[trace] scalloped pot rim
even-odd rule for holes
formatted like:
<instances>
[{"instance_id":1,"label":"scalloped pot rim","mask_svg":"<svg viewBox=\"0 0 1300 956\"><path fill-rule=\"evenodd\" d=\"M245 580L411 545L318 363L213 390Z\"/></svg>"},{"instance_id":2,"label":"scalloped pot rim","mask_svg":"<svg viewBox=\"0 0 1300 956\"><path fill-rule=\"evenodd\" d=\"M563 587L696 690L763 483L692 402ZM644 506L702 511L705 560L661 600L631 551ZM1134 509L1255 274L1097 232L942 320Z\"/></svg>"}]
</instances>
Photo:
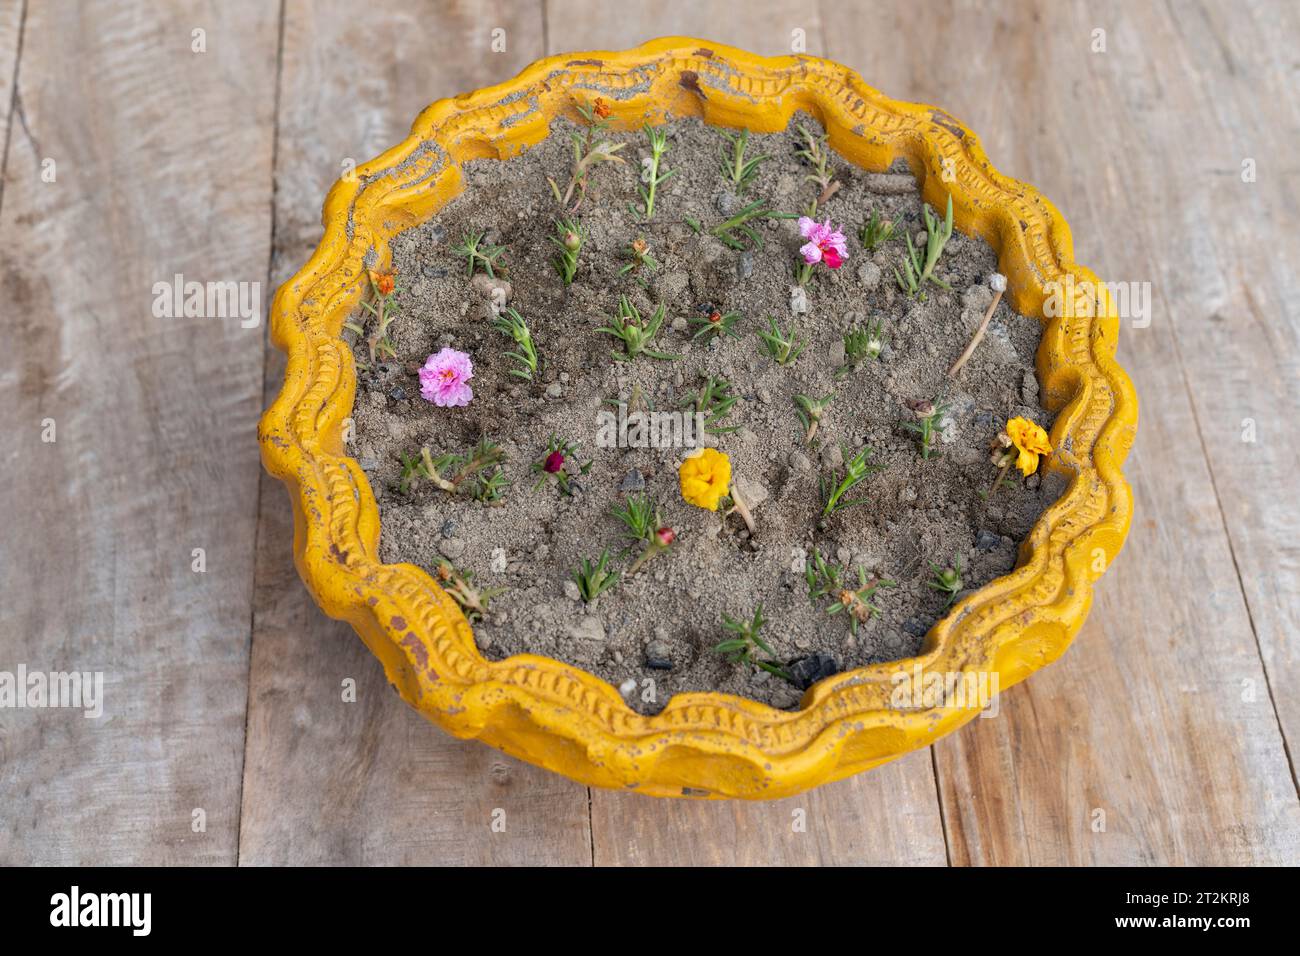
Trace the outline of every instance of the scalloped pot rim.
<instances>
[{"instance_id":1,"label":"scalloped pot rim","mask_svg":"<svg viewBox=\"0 0 1300 956\"><path fill-rule=\"evenodd\" d=\"M992 679L1003 690L1061 655L1079 629L1091 603L1092 585L1118 553L1132 521L1132 495L1120 469L1137 431L1137 398L1114 357L1119 324L1114 305L1092 273L1074 263L1070 231L1058 211L1033 188L996 172L969 130L940 109L887 99L842 65L806 56L765 58L703 40L675 36L626 51L569 54L542 59L506 83L435 103L420 113L408 138L331 188L324 207L324 236L309 262L278 291L272 306L272 340L289 355L283 388L260 422L259 439L267 469L287 484L295 511L294 556L302 578L325 613L352 623L405 701L454 736L477 739L583 783L661 796L764 799L784 796L865 770L932 742L976 716L980 704L953 694L952 675ZM932 205L951 192L958 229L985 238L998 252L1011 303L1022 313L1042 316L1047 290L1074 277L1067 316L1047 319L1036 363L1044 404L1056 414L1048 468L1068 478L1066 492L1045 512L1022 545L1016 569L960 601L927 635L920 657L842 672L808 689L797 712L717 693L676 694L655 717L636 714L611 685L568 664L528 654L490 663L479 654L465 616L425 571L411 565L384 565L378 560L379 510L364 473L346 451L342 434L355 397L355 367L340 328L365 291L366 268L387 268L392 237L425 221L463 189L461 163L478 158L507 158L548 135L550 122L600 95L622 129L689 115L716 125L767 132L783 129L797 108L819 117L839 155L863 169L879 171L905 158ZM917 693L900 701L900 687Z\"/></svg>"}]
</instances>

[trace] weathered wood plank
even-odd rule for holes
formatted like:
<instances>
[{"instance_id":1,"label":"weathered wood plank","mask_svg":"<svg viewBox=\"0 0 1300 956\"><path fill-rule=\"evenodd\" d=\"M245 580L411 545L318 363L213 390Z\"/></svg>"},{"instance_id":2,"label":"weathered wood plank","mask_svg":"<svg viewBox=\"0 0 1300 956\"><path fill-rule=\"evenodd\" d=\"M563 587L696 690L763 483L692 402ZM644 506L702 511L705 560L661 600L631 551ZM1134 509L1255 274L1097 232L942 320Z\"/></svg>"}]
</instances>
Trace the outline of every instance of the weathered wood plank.
<instances>
[{"instance_id":1,"label":"weathered wood plank","mask_svg":"<svg viewBox=\"0 0 1300 956\"><path fill-rule=\"evenodd\" d=\"M1243 110L1263 138L1268 115L1294 130L1294 100L1282 111L1248 79L1226 81L1234 66L1253 58L1275 85L1282 80L1281 53L1259 53L1280 5L1262 7L1251 51L1206 30L1191 50L1185 21L1207 16L1197 7L1155 8L1113 3L1101 9L1041 3L1019 10L1013 23L1000 5L958 7L899 44L897 29L915 19L914 6L903 3L841 10L841 27L829 35L829 52L893 96L939 104L971 124L1002 171L1032 181L1060 206L1075 229L1077 256L1106 279L1154 283L1155 315L1149 329L1125 321L1120 354L1144 400L1140 438L1127 467L1138 504L1138 519L1123 557L1102 582L1091 619L1065 659L1004 696L1002 719L976 722L936 746L953 863L1294 863L1300 856L1300 820L1295 790L1239 582L1214 480L1205 459L1241 458L1230 526L1257 563L1292 539L1274 536L1297 512L1238 531L1263 496L1244 494L1247 475L1256 474L1278 495L1287 476L1294 485L1295 447L1241 451L1239 421L1252 410L1276 430L1295 407L1293 364L1289 405L1264 402L1294 358L1295 325L1245 318L1243 281L1250 277L1259 308L1282 307L1289 282L1269 252L1297 248L1280 215L1271 223L1261 214L1264 190L1222 206L1247 149L1271 160L1277 177L1290 159L1271 151L1282 139L1242 137L1231 143L1215 118ZM1295 594L1294 561L1284 571L1247 585L1252 604L1269 604L1279 642L1296 601L1263 593L1268 585ZM1242 316L1230 325L1249 339L1230 345L1212 317L1216 311ZM1092 30L1106 27L1108 52L1091 52ZM1186 86L1191 62L1201 63L1200 88ZM1274 188L1294 209L1293 186ZM1253 362L1265 371L1249 385Z\"/></svg>"},{"instance_id":2,"label":"weathered wood plank","mask_svg":"<svg viewBox=\"0 0 1300 956\"><path fill-rule=\"evenodd\" d=\"M478 743L456 741L425 722L387 687L381 669L349 627L329 620L317 609L294 571L291 555L292 523L287 497L278 482L264 475L260 511L247 756L245 764L240 862L257 864L590 864L587 789L506 757ZM320 210L326 192L348 159L360 163L404 137L417 113L433 100L506 79L541 54L541 3L461 3L433 8L414 2L391 3L359 14L350 2L295 2L286 8L276 179L275 284L287 278L305 262L321 236ZM284 359L271 349L265 370L268 403L283 377ZM506 52L490 52L491 30L505 28ZM342 682L356 681L356 703L344 702Z\"/></svg>"},{"instance_id":3,"label":"weathered wood plank","mask_svg":"<svg viewBox=\"0 0 1300 956\"><path fill-rule=\"evenodd\" d=\"M263 3L90 5L45 1L28 8L16 94L25 121L14 123L0 223L0 285L7 345L0 373L0 432L7 437L0 507L6 523L0 538L0 669L103 671L103 717L86 720L78 710L0 710L0 801L6 808L0 834L0 859L10 864L233 863L236 852L258 463L254 427L262 392L262 330L231 318L158 318L152 311L156 281L264 282L270 235L271 110L275 69L276 11ZM192 51L192 29L206 29L206 53ZM205 551L206 572L192 571L196 547ZM191 829L195 809L205 812L205 831ZM41 440L52 420L55 442Z\"/></svg>"},{"instance_id":4,"label":"weathered wood plank","mask_svg":"<svg viewBox=\"0 0 1300 956\"><path fill-rule=\"evenodd\" d=\"M635 795L592 791L592 833L596 863L709 864L945 864L946 854L931 761L928 752L913 755L870 774L823 788L813 793L773 803L707 803L646 800ZM741 8L725 2L673 2L651 6L630 5L606 6L568 0L548 0L548 53L630 47L664 34L692 35L770 55L792 52L792 40L804 40L808 52L818 54L823 26L814 7L772 2L748 3ZM807 830L794 830L801 819Z\"/></svg>"},{"instance_id":5,"label":"weathered wood plank","mask_svg":"<svg viewBox=\"0 0 1300 956\"><path fill-rule=\"evenodd\" d=\"M22 26L26 2L11 2L0 7L0 208L2 208L4 186L3 165L7 145L10 140L14 85L20 50Z\"/></svg>"}]
</instances>

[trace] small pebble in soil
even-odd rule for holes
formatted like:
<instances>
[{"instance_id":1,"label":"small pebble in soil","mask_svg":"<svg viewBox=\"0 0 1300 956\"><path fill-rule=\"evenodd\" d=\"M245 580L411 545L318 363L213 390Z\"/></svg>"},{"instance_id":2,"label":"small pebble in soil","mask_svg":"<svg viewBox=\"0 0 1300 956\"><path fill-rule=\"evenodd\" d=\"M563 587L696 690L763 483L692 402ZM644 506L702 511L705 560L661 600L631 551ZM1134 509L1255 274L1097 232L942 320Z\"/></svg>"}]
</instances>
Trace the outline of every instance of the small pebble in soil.
<instances>
[{"instance_id":1,"label":"small pebble in soil","mask_svg":"<svg viewBox=\"0 0 1300 956\"><path fill-rule=\"evenodd\" d=\"M685 332L688 328L689 324L686 318L678 317L673 319L671 326L674 331L681 332Z\"/></svg>"},{"instance_id":2,"label":"small pebble in soil","mask_svg":"<svg viewBox=\"0 0 1300 956\"><path fill-rule=\"evenodd\" d=\"M547 386L546 391L546 395L550 398L556 399L561 397L563 393L563 387L557 382Z\"/></svg>"},{"instance_id":3,"label":"small pebble in soil","mask_svg":"<svg viewBox=\"0 0 1300 956\"><path fill-rule=\"evenodd\" d=\"M619 686L620 693L625 697L634 694L637 688L637 681L633 678L626 678Z\"/></svg>"},{"instance_id":4,"label":"small pebble in soil","mask_svg":"<svg viewBox=\"0 0 1300 956\"><path fill-rule=\"evenodd\" d=\"M447 558L453 560L460 558L464 554L466 547L466 542L462 539L452 537L441 541L438 546L439 551Z\"/></svg>"},{"instance_id":5,"label":"small pebble in soil","mask_svg":"<svg viewBox=\"0 0 1300 956\"><path fill-rule=\"evenodd\" d=\"M604 627L600 620L594 616L588 615L581 618L569 628L568 633L570 637L580 640L597 641L604 641L606 636Z\"/></svg>"},{"instance_id":6,"label":"small pebble in soil","mask_svg":"<svg viewBox=\"0 0 1300 956\"><path fill-rule=\"evenodd\" d=\"M440 529L440 533L444 539L454 538L457 527L457 522L453 519L449 518L443 522Z\"/></svg>"},{"instance_id":7,"label":"small pebble in soil","mask_svg":"<svg viewBox=\"0 0 1300 956\"><path fill-rule=\"evenodd\" d=\"M924 622L916 618L909 618L902 625L904 631L916 637L924 637L928 630Z\"/></svg>"},{"instance_id":8,"label":"small pebble in soil","mask_svg":"<svg viewBox=\"0 0 1300 956\"><path fill-rule=\"evenodd\" d=\"M882 275L881 267L870 261L865 261L858 269L858 277L863 286L864 291L870 292L875 290L881 281Z\"/></svg>"},{"instance_id":9,"label":"small pebble in soil","mask_svg":"<svg viewBox=\"0 0 1300 956\"><path fill-rule=\"evenodd\" d=\"M801 286L793 286L790 290L790 309L793 314L804 314L808 312L808 302L806 290Z\"/></svg>"},{"instance_id":10,"label":"small pebble in soil","mask_svg":"<svg viewBox=\"0 0 1300 956\"><path fill-rule=\"evenodd\" d=\"M633 493L645 490L645 481L644 477L638 469L631 469L624 477L620 485L620 491L626 493Z\"/></svg>"},{"instance_id":11,"label":"small pebble in soil","mask_svg":"<svg viewBox=\"0 0 1300 956\"><path fill-rule=\"evenodd\" d=\"M819 652L794 661L785 668L795 683L801 690L805 690L822 679L832 676L840 671L840 667L834 657L824 653Z\"/></svg>"},{"instance_id":12,"label":"small pebble in soil","mask_svg":"<svg viewBox=\"0 0 1300 956\"><path fill-rule=\"evenodd\" d=\"M671 658L671 650L666 642L659 640L653 640L646 645L645 652L645 664L647 668L654 670L671 670L673 666Z\"/></svg>"},{"instance_id":13,"label":"small pebble in soil","mask_svg":"<svg viewBox=\"0 0 1300 956\"><path fill-rule=\"evenodd\" d=\"M981 529L976 533L975 546L978 551L985 553L989 552L997 548L1001 543L1001 536L993 532L986 529Z\"/></svg>"},{"instance_id":14,"label":"small pebble in soil","mask_svg":"<svg viewBox=\"0 0 1300 956\"><path fill-rule=\"evenodd\" d=\"M563 587L565 595L569 600L577 602L581 600L581 592L576 582L572 580L565 580Z\"/></svg>"},{"instance_id":15,"label":"small pebble in soil","mask_svg":"<svg viewBox=\"0 0 1300 956\"><path fill-rule=\"evenodd\" d=\"M802 452L797 450L790 453L789 460L789 464L796 472L807 473L811 472L812 465L808 457Z\"/></svg>"},{"instance_id":16,"label":"small pebble in soil","mask_svg":"<svg viewBox=\"0 0 1300 956\"><path fill-rule=\"evenodd\" d=\"M748 279L752 277L754 270L754 260L752 252L747 250L741 254L737 262L736 272L739 279Z\"/></svg>"}]
</instances>

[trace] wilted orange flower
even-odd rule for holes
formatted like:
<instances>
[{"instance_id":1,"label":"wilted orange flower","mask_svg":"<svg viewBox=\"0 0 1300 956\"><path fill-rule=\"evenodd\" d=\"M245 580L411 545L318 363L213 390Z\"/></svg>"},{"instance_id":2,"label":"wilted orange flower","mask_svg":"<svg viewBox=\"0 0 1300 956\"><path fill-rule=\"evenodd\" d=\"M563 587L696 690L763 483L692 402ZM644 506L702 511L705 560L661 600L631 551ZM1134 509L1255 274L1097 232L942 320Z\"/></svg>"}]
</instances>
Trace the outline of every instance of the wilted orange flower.
<instances>
[{"instance_id":1,"label":"wilted orange flower","mask_svg":"<svg viewBox=\"0 0 1300 956\"><path fill-rule=\"evenodd\" d=\"M597 97L594 102L593 111L595 116L602 119L608 118L611 114L611 110L608 104L602 98Z\"/></svg>"},{"instance_id":2,"label":"wilted orange flower","mask_svg":"<svg viewBox=\"0 0 1300 956\"><path fill-rule=\"evenodd\" d=\"M378 292L382 295L387 295L393 292L395 288L395 277L393 272L380 272L370 271L370 280Z\"/></svg>"}]
</instances>

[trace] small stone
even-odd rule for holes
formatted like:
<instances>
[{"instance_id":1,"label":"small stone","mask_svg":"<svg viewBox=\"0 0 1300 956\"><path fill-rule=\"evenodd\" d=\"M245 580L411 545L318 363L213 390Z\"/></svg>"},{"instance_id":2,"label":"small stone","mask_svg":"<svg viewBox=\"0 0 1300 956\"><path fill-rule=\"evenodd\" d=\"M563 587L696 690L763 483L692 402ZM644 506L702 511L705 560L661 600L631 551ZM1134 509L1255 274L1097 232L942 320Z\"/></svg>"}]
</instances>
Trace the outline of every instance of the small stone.
<instances>
[{"instance_id":1,"label":"small stone","mask_svg":"<svg viewBox=\"0 0 1300 956\"><path fill-rule=\"evenodd\" d=\"M786 669L793 681L801 690L805 690L819 681L839 673L840 667L834 658L827 654L819 652L792 662Z\"/></svg>"},{"instance_id":2,"label":"small stone","mask_svg":"<svg viewBox=\"0 0 1300 956\"><path fill-rule=\"evenodd\" d=\"M748 279L753 275L754 267L754 260L752 252L745 250L739 257L737 262L736 271L737 277L742 280Z\"/></svg>"},{"instance_id":3,"label":"small stone","mask_svg":"<svg viewBox=\"0 0 1300 956\"><path fill-rule=\"evenodd\" d=\"M953 444L958 437L956 420L950 411L942 415L938 423L938 429L940 442L944 444Z\"/></svg>"},{"instance_id":4,"label":"small stone","mask_svg":"<svg viewBox=\"0 0 1300 956\"><path fill-rule=\"evenodd\" d=\"M441 536L445 539L450 539L454 537L457 527L457 522L450 518L444 521L440 529Z\"/></svg>"},{"instance_id":5,"label":"small stone","mask_svg":"<svg viewBox=\"0 0 1300 956\"><path fill-rule=\"evenodd\" d=\"M898 499L900 502L907 503L913 502L917 499L918 495L916 488L912 486L905 486L899 490Z\"/></svg>"},{"instance_id":6,"label":"small stone","mask_svg":"<svg viewBox=\"0 0 1300 956\"><path fill-rule=\"evenodd\" d=\"M558 382L547 385L546 394L549 398L557 399L561 397L563 393L562 387Z\"/></svg>"},{"instance_id":7,"label":"small stone","mask_svg":"<svg viewBox=\"0 0 1300 956\"><path fill-rule=\"evenodd\" d=\"M394 386L388 393L390 398L395 401L404 401L407 397L407 391L401 386Z\"/></svg>"},{"instance_id":8,"label":"small stone","mask_svg":"<svg viewBox=\"0 0 1300 956\"><path fill-rule=\"evenodd\" d=\"M560 383L567 384L570 382L570 376L568 372L561 372L559 376Z\"/></svg>"},{"instance_id":9,"label":"small stone","mask_svg":"<svg viewBox=\"0 0 1300 956\"><path fill-rule=\"evenodd\" d=\"M981 320L984 313L992 301L993 293L987 284L980 284L970 285L961 293L960 300L962 309L978 313Z\"/></svg>"},{"instance_id":10,"label":"small stone","mask_svg":"<svg viewBox=\"0 0 1300 956\"><path fill-rule=\"evenodd\" d=\"M843 465L843 453L839 446L835 445L829 447L825 453L826 462L828 466L834 469L840 469Z\"/></svg>"},{"instance_id":11,"label":"small stone","mask_svg":"<svg viewBox=\"0 0 1300 956\"><path fill-rule=\"evenodd\" d=\"M916 637L924 637L928 630L925 623L916 618L910 618L902 625L904 631Z\"/></svg>"},{"instance_id":12,"label":"small stone","mask_svg":"<svg viewBox=\"0 0 1300 956\"><path fill-rule=\"evenodd\" d=\"M619 686L620 693L624 696L629 696L635 693L637 689L637 681L633 678L628 678L622 682Z\"/></svg>"},{"instance_id":13,"label":"small stone","mask_svg":"<svg viewBox=\"0 0 1300 956\"><path fill-rule=\"evenodd\" d=\"M620 491L626 493L632 493L644 490L645 486L645 479L641 472L637 469L632 469L627 472L622 481L620 487Z\"/></svg>"},{"instance_id":14,"label":"small stone","mask_svg":"<svg viewBox=\"0 0 1300 956\"><path fill-rule=\"evenodd\" d=\"M574 639L593 641L605 641L605 629L598 617L588 615L581 618L568 629L568 635Z\"/></svg>"},{"instance_id":15,"label":"small stone","mask_svg":"<svg viewBox=\"0 0 1300 956\"><path fill-rule=\"evenodd\" d=\"M734 482L746 504L750 509L755 509L769 498L770 494L767 488L762 484L752 479L745 477L738 477Z\"/></svg>"},{"instance_id":16,"label":"small stone","mask_svg":"<svg viewBox=\"0 0 1300 956\"><path fill-rule=\"evenodd\" d=\"M1027 477L1025 484L1026 488L1030 490L1036 490L1040 487L1041 481L1041 474L1035 473Z\"/></svg>"},{"instance_id":17,"label":"small stone","mask_svg":"<svg viewBox=\"0 0 1300 956\"><path fill-rule=\"evenodd\" d=\"M831 344L828 350L828 360L831 365L835 367L844 365L846 361L846 349L843 338L837 337Z\"/></svg>"},{"instance_id":18,"label":"small stone","mask_svg":"<svg viewBox=\"0 0 1300 956\"><path fill-rule=\"evenodd\" d=\"M977 531L975 542L975 546L977 550L983 553L987 553L999 547L1001 543L1001 537L997 534L986 529L981 529Z\"/></svg>"},{"instance_id":19,"label":"small stone","mask_svg":"<svg viewBox=\"0 0 1300 956\"><path fill-rule=\"evenodd\" d=\"M689 324L687 319L683 317L677 317L672 320L671 326L674 331L681 332L687 331Z\"/></svg>"},{"instance_id":20,"label":"small stone","mask_svg":"<svg viewBox=\"0 0 1300 956\"><path fill-rule=\"evenodd\" d=\"M421 268L421 272L424 277L428 279L438 279L443 278L448 274L445 268L428 263L424 263Z\"/></svg>"},{"instance_id":21,"label":"small stone","mask_svg":"<svg viewBox=\"0 0 1300 956\"><path fill-rule=\"evenodd\" d=\"M715 195L714 199L715 205L720 213L724 216L730 217L736 213L741 208L739 199L734 193L728 190L723 190Z\"/></svg>"},{"instance_id":22,"label":"small stone","mask_svg":"<svg viewBox=\"0 0 1300 956\"><path fill-rule=\"evenodd\" d=\"M572 580L566 580L563 587L566 598L576 602L581 600L581 592L576 582Z\"/></svg>"},{"instance_id":23,"label":"small stone","mask_svg":"<svg viewBox=\"0 0 1300 956\"><path fill-rule=\"evenodd\" d=\"M492 278L483 273L475 274L471 282L471 287L482 296L494 303L503 303L509 301L512 293L511 283L504 279Z\"/></svg>"},{"instance_id":24,"label":"small stone","mask_svg":"<svg viewBox=\"0 0 1300 956\"><path fill-rule=\"evenodd\" d=\"M654 670L671 670L673 666L670 646L662 640L653 640L645 646L645 667Z\"/></svg>"},{"instance_id":25,"label":"small stone","mask_svg":"<svg viewBox=\"0 0 1300 956\"><path fill-rule=\"evenodd\" d=\"M746 444L751 444L757 440L757 435L750 429L742 426L737 433L739 440Z\"/></svg>"},{"instance_id":26,"label":"small stone","mask_svg":"<svg viewBox=\"0 0 1300 956\"><path fill-rule=\"evenodd\" d=\"M453 560L457 559L463 555L466 549L466 542L462 539L452 537L439 541L438 550L447 558Z\"/></svg>"},{"instance_id":27,"label":"small stone","mask_svg":"<svg viewBox=\"0 0 1300 956\"><path fill-rule=\"evenodd\" d=\"M804 314L808 312L808 303L806 291L802 286L793 286L790 290L790 309L793 314Z\"/></svg>"},{"instance_id":28,"label":"small stone","mask_svg":"<svg viewBox=\"0 0 1300 956\"><path fill-rule=\"evenodd\" d=\"M805 473L811 472L811 462L805 454L799 451L794 451L789 456L789 463L791 468L798 472Z\"/></svg>"},{"instance_id":29,"label":"small stone","mask_svg":"<svg viewBox=\"0 0 1300 956\"><path fill-rule=\"evenodd\" d=\"M870 261L865 261L859 267L857 273L859 279L862 284L865 291L874 291L878 286L882 277L882 270L880 266Z\"/></svg>"},{"instance_id":30,"label":"small stone","mask_svg":"<svg viewBox=\"0 0 1300 956\"><path fill-rule=\"evenodd\" d=\"M837 549L836 558L839 563L846 566L851 563L852 555L849 548L841 546Z\"/></svg>"},{"instance_id":31,"label":"small stone","mask_svg":"<svg viewBox=\"0 0 1300 956\"><path fill-rule=\"evenodd\" d=\"M358 460L358 464L361 469L368 472L375 470L379 467L379 463L378 459L371 457L363 457Z\"/></svg>"},{"instance_id":32,"label":"small stone","mask_svg":"<svg viewBox=\"0 0 1300 956\"><path fill-rule=\"evenodd\" d=\"M1022 400L1025 404L1034 405L1038 403L1039 397L1039 384L1035 375L1032 371L1025 371L1022 379L1020 392Z\"/></svg>"}]
</instances>

